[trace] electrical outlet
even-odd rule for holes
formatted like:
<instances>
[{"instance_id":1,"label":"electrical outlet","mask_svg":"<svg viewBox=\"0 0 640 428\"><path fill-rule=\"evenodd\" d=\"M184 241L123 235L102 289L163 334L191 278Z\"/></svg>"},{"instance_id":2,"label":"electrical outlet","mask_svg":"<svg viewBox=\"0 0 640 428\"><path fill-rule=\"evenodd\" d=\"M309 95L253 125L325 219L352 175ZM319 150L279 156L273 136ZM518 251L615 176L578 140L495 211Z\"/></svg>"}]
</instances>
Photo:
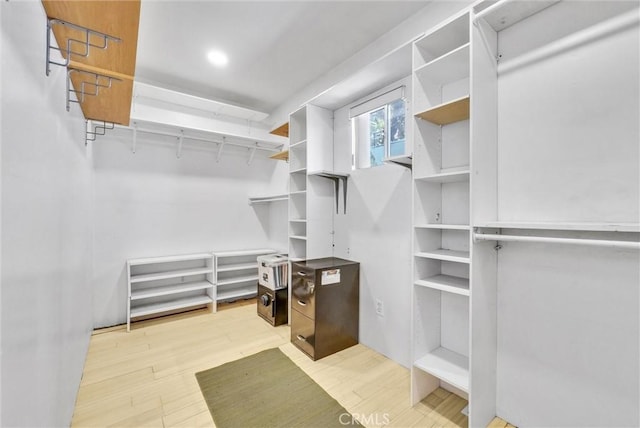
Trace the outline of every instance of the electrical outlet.
<instances>
[{"instance_id":1,"label":"electrical outlet","mask_svg":"<svg viewBox=\"0 0 640 428\"><path fill-rule=\"evenodd\" d=\"M376 299L375 306L376 314L379 316L383 317L384 315L384 306L382 301L378 299Z\"/></svg>"}]
</instances>

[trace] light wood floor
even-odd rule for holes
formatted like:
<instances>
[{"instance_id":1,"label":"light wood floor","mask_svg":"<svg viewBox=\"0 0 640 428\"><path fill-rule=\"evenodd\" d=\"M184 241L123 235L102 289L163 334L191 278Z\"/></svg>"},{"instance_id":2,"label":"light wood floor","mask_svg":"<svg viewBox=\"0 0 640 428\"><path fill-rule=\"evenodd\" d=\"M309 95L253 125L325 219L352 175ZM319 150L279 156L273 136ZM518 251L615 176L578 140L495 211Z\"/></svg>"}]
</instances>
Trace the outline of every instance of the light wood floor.
<instances>
[{"instance_id":1,"label":"light wood floor","mask_svg":"<svg viewBox=\"0 0 640 428\"><path fill-rule=\"evenodd\" d=\"M278 347L353 415L369 426L416 427L467 426L467 417L459 412L467 405L466 401L440 388L413 408L409 404L409 370L362 345L358 345L318 361L313 362L289 343L289 326L272 327L257 316L255 303L233 305L214 314L198 311L134 324L131 333L122 328L99 330L92 336L71 426L123 426L190 427L214 425L195 378L194 373L270 348ZM496 418L491 424L492 428L511 427L507 423Z\"/></svg>"}]
</instances>

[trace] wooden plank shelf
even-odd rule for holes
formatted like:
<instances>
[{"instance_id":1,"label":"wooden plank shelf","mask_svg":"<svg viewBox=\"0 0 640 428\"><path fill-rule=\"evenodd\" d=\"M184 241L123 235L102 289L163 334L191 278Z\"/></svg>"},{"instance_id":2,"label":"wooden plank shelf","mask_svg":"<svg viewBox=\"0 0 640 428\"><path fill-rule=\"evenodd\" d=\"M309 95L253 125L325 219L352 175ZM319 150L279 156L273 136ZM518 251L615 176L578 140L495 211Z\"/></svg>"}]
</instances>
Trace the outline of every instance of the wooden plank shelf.
<instances>
[{"instance_id":1,"label":"wooden plank shelf","mask_svg":"<svg viewBox=\"0 0 640 428\"><path fill-rule=\"evenodd\" d=\"M619 223L573 222L526 222L504 221L497 221L495 222L490 222L474 224L474 227L491 228L518 229L547 230L570 231L616 232L621 232L640 233L640 223Z\"/></svg>"},{"instance_id":2,"label":"wooden plank shelf","mask_svg":"<svg viewBox=\"0 0 640 428\"><path fill-rule=\"evenodd\" d=\"M51 29L63 58L68 59L68 70L77 70L114 78L109 88L99 88L97 95L86 95L79 103L85 119L103 121L128 126L130 122L130 114L133 90L133 77L135 73L140 7L140 0L112 1L65 1L41 0L48 19L63 21L114 37L120 40L108 39L106 48L89 47L89 55L66 54L67 40L87 40L91 43L99 46L103 44L103 38L93 33L88 33L78 28L53 22ZM74 89L79 92L83 82L89 82L91 78L87 73L71 72L69 76ZM71 43L71 49L75 52L84 52L84 46L80 43ZM96 86L89 86L89 92L93 92ZM108 81L107 77L101 77L102 81Z\"/></svg>"},{"instance_id":3,"label":"wooden plank shelf","mask_svg":"<svg viewBox=\"0 0 640 428\"><path fill-rule=\"evenodd\" d=\"M289 159L289 150L285 150L274 154L268 157L271 158L269 159L288 161Z\"/></svg>"},{"instance_id":4,"label":"wooden plank shelf","mask_svg":"<svg viewBox=\"0 0 640 428\"><path fill-rule=\"evenodd\" d=\"M468 95L418 113L414 116L438 125L445 125L469 119L470 115L470 98Z\"/></svg>"},{"instance_id":5,"label":"wooden plank shelf","mask_svg":"<svg viewBox=\"0 0 640 428\"><path fill-rule=\"evenodd\" d=\"M270 134L275 135L276 135L288 138L289 136L289 122L287 122L270 131Z\"/></svg>"}]
</instances>

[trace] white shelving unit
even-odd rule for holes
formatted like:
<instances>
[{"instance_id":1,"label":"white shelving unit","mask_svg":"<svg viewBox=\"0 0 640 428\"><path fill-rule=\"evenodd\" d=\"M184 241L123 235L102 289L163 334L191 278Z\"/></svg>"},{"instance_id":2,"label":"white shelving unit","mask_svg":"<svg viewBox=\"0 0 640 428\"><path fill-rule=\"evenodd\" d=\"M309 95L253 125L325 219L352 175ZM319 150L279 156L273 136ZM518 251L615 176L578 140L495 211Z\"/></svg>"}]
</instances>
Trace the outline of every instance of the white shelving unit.
<instances>
[{"instance_id":1,"label":"white shelving unit","mask_svg":"<svg viewBox=\"0 0 640 428\"><path fill-rule=\"evenodd\" d=\"M414 132L413 187L413 251L412 326L413 324L412 404L417 403L440 386L464 397L469 398L470 369L469 360L469 299L472 288L469 278L472 256L470 252L470 133L469 129L470 77L470 12L464 12L428 33L413 43Z\"/></svg>"},{"instance_id":2,"label":"white shelving unit","mask_svg":"<svg viewBox=\"0 0 640 428\"><path fill-rule=\"evenodd\" d=\"M275 254L277 251L273 249L250 249L248 250L220 251L213 252L215 267L215 274L216 302L230 301L254 297L257 293L258 271L257 257L262 255Z\"/></svg>"},{"instance_id":3,"label":"white shelving unit","mask_svg":"<svg viewBox=\"0 0 640 428\"><path fill-rule=\"evenodd\" d=\"M289 128L290 143L289 148L289 256L292 261L331 256L333 249L333 195L333 185L331 181L318 176L329 171L333 171L333 115L331 111L312 105L305 105L290 115Z\"/></svg>"},{"instance_id":4,"label":"white shelving unit","mask_svg":"<svg viewBox=\"0 0 640 428\"><path fill-rule=\"evenodd\" d=\"M206 306L212 311L214 310L215 292L213 281L214 263L212 254L207 253L132 259L127 260L127 280L128 287L127 300L127 331L130 331L131 323L135 318L146 317L191 309L202 306Z\"/></svg>"}]
</instances>

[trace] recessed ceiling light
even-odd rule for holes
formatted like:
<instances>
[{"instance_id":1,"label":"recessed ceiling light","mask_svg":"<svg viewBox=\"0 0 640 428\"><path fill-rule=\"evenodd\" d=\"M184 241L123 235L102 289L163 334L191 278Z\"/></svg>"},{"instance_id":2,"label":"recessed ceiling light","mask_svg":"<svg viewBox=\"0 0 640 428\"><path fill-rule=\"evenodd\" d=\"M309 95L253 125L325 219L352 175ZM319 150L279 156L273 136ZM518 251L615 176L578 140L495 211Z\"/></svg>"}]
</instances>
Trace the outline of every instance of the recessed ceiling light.
<instances>
[{"instance_id":1,"label":"recessed ceiling light","mask_svg":"<svg viewBox=\"0 0 640 428\"><path fill-rule=\"evenodd\" d=\"M207 55L207 57L210 63L217 67L223 67L227 65L228 63L228 59L227 55L223 52L219 50L211 50Z\"/></svg>"}]
</instances>

